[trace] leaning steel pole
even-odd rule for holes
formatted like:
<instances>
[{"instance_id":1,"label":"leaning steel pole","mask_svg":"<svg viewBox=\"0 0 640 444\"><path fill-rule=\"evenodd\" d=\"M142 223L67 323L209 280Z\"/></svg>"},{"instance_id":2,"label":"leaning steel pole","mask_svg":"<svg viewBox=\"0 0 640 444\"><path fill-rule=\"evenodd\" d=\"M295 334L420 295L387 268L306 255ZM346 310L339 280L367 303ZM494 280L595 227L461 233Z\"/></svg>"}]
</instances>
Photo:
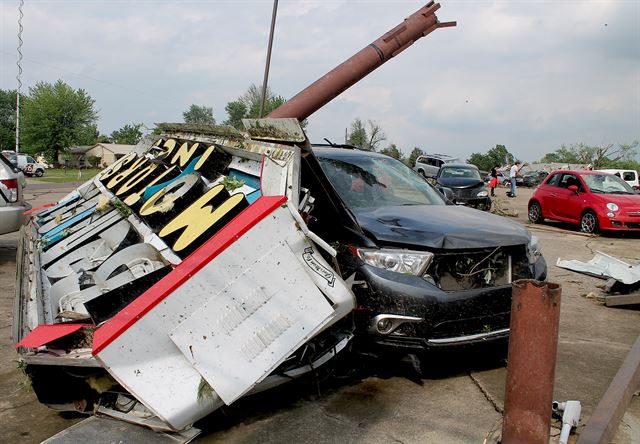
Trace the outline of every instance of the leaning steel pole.
<instances>
[{"instance_id":1,"label":"leaning steel pole","mask_svg":"<svg viewBox=\"0 0 640 444\"><path fill-rule=\"evenodd\" d=\"M260 104L259 117L261 118L263 117L265 101L267 93L268 83L268 78L270 66L273 39L275 28L275 24L277 12L278 0L274 0L271 24L270 31L265 69L263 81L261 100Z\"/></svg>"},{"instance_id":2,"label":"leaning steel pole","mask_svg":"<svg viewBox=\"0 0 640 444\"><path fill-rule=\"evenodd\" d=\"M400 24L329 72L268 115L267 117L276 118L294 117L301 121L308 117L317 110L371 72L410 46L418 39L441 27L455 26L456 22L440 23L435 14L441 5L432 1L407 18Z\"/></svg>"}]
</instances>

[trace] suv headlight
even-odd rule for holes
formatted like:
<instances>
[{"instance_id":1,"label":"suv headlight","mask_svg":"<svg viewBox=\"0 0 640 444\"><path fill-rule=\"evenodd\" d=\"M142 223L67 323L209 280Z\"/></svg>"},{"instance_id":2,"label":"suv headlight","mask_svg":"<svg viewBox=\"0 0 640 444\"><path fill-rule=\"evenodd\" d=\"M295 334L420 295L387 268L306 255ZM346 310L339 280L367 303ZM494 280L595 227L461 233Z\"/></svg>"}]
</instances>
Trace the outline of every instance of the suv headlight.
<instances>
[{"instance_id":1,"label":"suv headlight","mask_svg":"<svg viewBox=\"0 0 640 444\"><path fill-rule=\"evenodd\" d=\"M527 254L528 260L530 264L534 264L538 260L542 254L538 238L534 235L532 235L530 240L527 246Z\"/></svg>"},{"instance_id":2,"label":"suv headlight","mask_svg":"<svg viewBox=\"0 0 640 444\"><path fill-rule=\"evenodd\" d=\"M477 197L484 197L488 196L488 192L485 190L483 190L477 193Z\"/></svg>"},{"instance_id":3,"label":"suv headlight","mask_svg":"<svg viewBox=\"0 0 640 444\"><path fill-rule=\"evenodd\" d=\"M419 276L423 275L434 257L433 253L407 250L385 249L373 249L355 248L355 254L367 264L376 267L395 272Z\"/></svg>"}]
</instances>

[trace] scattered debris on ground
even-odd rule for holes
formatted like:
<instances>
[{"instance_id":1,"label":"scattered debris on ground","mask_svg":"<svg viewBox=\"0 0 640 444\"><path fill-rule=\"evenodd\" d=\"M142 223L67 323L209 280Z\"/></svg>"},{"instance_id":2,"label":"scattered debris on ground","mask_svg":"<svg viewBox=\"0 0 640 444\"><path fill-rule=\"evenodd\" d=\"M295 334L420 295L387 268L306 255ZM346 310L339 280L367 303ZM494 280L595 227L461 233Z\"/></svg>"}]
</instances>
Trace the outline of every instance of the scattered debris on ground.
<instances>
[{"instance_id":1,"label":"scattered debris on ground","mask_svg":"<svg viewBox=\"0 0 640 444\"><path fill-rule=\"evenodd\" d=\"M598 251L597 250L594 258L587 262L575 260L563 260L558 258L556 265L560 267L606 280L605 284L596 286L608 295L601 297L592 292L587 294L586 297L602 300L606 306L624 306L640 304L640 264L633 265L614 257Z\"/></svg>"},{"instance_id":2,"label":"scattered debris on ground","mask_svg":"<svg viewBox=\"0 0 640 444\"><path fill-rule=\"evenodd\" d=\"M518 213L515 209L510 208L506 205L506 201L504 199L497 197L492 198L491 213L503 216L514 217L518 217Z\"/></svg>"}]
</instances>

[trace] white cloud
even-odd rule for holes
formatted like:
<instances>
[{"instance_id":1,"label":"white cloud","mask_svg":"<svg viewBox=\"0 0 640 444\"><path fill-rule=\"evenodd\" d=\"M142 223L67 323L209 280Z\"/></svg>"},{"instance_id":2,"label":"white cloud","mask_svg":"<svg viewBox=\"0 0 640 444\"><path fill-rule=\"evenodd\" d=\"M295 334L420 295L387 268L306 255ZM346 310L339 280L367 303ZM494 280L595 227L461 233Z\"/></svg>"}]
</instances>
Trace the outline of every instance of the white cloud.
<instances>
[{"instance_id":1,"label":"white cloud","mask_svg":"<svg viewBox=\"0 0 640 444\"><path fill-rule=\"evenodd\" d=\"M443 2L437 14L442 21L458 20L458 27L437 30L359 82L310 118L309 133L315 142L327 137L341 142L345 129L355 117L378 121L391 141L407 152L414 146L464 157L503 142L522 159L533 160L564 143L628 142L640 136L640 2L562 1ZM76 88L83 87L96 99L102 132L108 133L126 123L178 120L191 103L213 107L217 121L225 120L224 105L244 92L250 83L262 80L273 1L73 1L51 0L25 3L24 89L40 80L51 82L61 78ZM423 1L342 1L280 1L269 85L277 93L290 97L425 5ZM0 88L15 88L15 61L17 2L0 2L1 25L0 58Z\"/></svg>"}]
</instances>

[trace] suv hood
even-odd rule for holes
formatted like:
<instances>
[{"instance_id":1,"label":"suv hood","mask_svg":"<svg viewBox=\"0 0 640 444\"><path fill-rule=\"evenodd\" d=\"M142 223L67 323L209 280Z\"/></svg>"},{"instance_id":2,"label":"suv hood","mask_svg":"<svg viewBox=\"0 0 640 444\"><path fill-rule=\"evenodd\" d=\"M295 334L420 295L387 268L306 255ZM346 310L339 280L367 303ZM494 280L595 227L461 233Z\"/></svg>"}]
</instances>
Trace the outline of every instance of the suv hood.
<instances>
[{"instance_id":1,"label":"suv hood","mask_svg":"<svg viewBox=\"0 0 640 444\"><path fill-rule=\"evenodd\" d=\"M526 229L519 224L505 218L465 207L448 205L444 206L412 205L414 206L395 206L379 208L356 208L352 210L358 222L365 231L369 233L381 244L402 244L408 247L423 247L437 249L469 249L528 244L531 236Z\"/></svg>"}]
</instances>

